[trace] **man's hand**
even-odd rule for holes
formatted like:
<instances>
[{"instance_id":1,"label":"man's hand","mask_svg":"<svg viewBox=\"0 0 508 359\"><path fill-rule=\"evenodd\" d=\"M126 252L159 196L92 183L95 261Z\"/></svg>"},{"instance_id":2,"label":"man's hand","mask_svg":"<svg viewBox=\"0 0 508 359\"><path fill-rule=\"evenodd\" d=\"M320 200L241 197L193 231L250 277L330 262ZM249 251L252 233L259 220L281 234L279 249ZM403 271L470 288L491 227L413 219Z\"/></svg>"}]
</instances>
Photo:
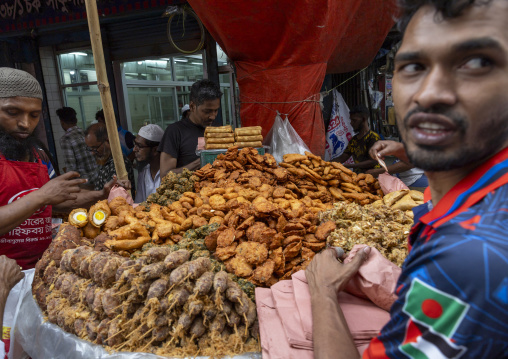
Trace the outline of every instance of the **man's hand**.
<instances>
[{"instance_id":1,"label":"man's hand","mask_svg":"<svg viewBox=\"0 0 508 359\"><path fill-rule=\"evenodd\" d=\"M115 175L114 175L112 180L106 183L103 188L103 196L108 197L111 190L115 185L118 185L126 189L126 190L130 190L131 188L131 184L129 180L118 180L117 176Z\"/></svg>"},{"instance_id":2,"label":"man's hand","mask_svg":"<svg viewBox=\"0 0 508 359\"><path fill-rule=\"evenodd\" d=\"M371 158L377 161L378 158L384 159L387 156L394 156L405 162L410 163L406 152L403 144L399 142L388 140L382 140L374 143L374 145L370 148L369 153Z\"/></svg>"},{"instance_id":3,"label":"man's hand","mask_svg":"<svg viewBox=\"0 0 508 359\"><path fill-rule=\"evenodd\" d=\"M371 248L370 247L366 247L357 253L351 262L347 264L343 264L338 261L335 255L335 250L326 250L316 255L306 269L306 275L310 290L311 295L317 294L322 288L329 288L336 294L344 289L349 281L357 272L359 268L370 252Z\"/></svg>"},{"instance_id":4,"label":"man's hand","mask_svg":"<svg viewBox=\"0 0 508 359\"><path fill-rule=\"evenodd\" d=\"M87 182L88 180L79 178L79 173L72 171L59 176L48 182L37 191L39 196L41 196L42 205L56 205L68 200L75 200L77 197L76 193L80 192L80 188L79 186Z\"/></svg>"},{"instance_id":5,"label":"man's hand","mask_svg":"<svg viewBox=\"0 0 508 359\"><path fill-rule=\"evenodd\" d=\"M0 255L0 287L3 291L5 289L8 293L20 280L24 278L24 274L21 269L18 265L15 260L9 258L4 255Z\"/></svg>"},{"instance_id":6,"label":"man's hand","mask_svg":"<svg viewBox=\"0 0 508 359\"><path fill-rule=\"evenodd\" d=\"M386 172L385 171L383 168L374 168L376 169L371 169L365 172L366 174L370 174L376 178L381 174Z\"/></svg>"}]
</instances>

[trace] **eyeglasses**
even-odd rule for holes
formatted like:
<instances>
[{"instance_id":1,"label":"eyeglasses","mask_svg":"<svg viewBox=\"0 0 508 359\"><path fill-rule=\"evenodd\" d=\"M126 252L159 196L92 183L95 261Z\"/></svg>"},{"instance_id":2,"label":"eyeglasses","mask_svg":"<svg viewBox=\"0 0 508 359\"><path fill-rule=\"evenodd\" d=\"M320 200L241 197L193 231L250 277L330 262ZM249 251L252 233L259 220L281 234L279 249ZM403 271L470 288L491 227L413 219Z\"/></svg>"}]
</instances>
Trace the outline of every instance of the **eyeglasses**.
<instances>
[{"instance_id":1,"label":"eyeglasses","mask_svg":"<svg viewBox=\"0 0 508 359\"><path fill-rule=\"evenodd\" d=\"M147 145L143 145L135 141L134 142L134 148L136 148L136 147L140 149L155 147L157 146Z\"/></svg>"},{"instance_id":2,"label":"eyeglasses","mask_svg":"<svg viewBox=\"0 0 508 359\"><path fill-rule=\"evenodd\" d=\"M104 144L106 140L104 140L99 146L93 147L88 147L88 151L94 154L98 154L98 152L100 148Z\"/></svg>"}]
</instances>

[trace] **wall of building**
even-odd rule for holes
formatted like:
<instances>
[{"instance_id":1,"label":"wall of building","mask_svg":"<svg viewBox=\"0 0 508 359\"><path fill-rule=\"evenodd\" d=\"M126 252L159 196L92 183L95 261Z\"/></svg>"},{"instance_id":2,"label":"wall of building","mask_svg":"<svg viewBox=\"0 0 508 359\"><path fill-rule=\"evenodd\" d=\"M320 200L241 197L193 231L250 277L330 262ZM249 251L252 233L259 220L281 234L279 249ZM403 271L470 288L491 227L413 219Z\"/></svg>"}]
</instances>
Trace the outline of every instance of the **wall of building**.
<instances>
[{"instance_id":1,"label":"wall of building","mask_svg":"<svg viewBox=\"0 0 508 359\"><path fill-rule=\"evenodd\" d=\"M59 86L59 82L57 74L57 68L53 48L49 46L45 47L40 47L39 50L40 59L43 73L48 106L49 113L51 120L57 155L57 164L61 172L63 172L63 157L60 145L60 138L64 133L57 115L56 114L56 110L64 105L62 101L62 97Z\"/></svg>"}]
</instances>

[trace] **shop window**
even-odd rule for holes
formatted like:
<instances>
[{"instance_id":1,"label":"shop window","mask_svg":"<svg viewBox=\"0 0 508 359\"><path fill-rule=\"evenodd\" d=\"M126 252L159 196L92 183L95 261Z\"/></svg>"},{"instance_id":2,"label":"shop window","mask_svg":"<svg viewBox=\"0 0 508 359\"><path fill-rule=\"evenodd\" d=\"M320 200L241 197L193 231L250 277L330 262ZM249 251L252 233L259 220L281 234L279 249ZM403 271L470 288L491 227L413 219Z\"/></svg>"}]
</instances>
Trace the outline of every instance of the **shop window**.
<instances>
[{"instance_id":1,"label":"shop window","mask_svg":"<svg viewBox=\"0 0 508 359\"><path fill-rule=\"evenodd\" d=\"M189 103L191 86L194 82L203 79L203 56L200 52L192 55L178 55L166 58L150 59L142 59L120 64L123 80L127 119L129 130L135 133L144 125L150 123L157 124L165 129L169 124L180 120L182 107ZM224 94L222 101L222 113L224 124L230 124L231 112L229 93L230 80L229 74L220 74L221 89ZM221 65L228 62L221 60Z\"/></svg>"},{"instance_id":2,"label":"shop window","mask_svg":"<svg viewBox=\"0 0 508 359\"><path fill-rule=\"evenodd\" d=\"M102 108L99 90L98 91L97 80L92 50L88 49L84 50L79 50L58 54L58 59L60 79L60 86L63 92L65 106L74 108L77 112L78 126L84 129L90 125L95 119L95 113Z\"/></svg>"}]
</instances>

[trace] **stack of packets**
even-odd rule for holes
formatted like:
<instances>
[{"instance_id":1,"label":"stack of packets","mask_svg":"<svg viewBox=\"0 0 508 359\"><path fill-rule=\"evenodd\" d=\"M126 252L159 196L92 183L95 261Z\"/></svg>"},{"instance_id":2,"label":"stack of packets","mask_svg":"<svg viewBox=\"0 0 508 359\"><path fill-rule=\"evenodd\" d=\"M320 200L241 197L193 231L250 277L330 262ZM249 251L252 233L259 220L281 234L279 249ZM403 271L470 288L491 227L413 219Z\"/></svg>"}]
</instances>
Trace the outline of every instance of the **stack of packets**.
<instances>
[{"instance_id":1,"label":"stack of packets","mask_svg":"<svg viewBox=\"0 0 508 359\"><path fill-rule=\"evenodd\" d=\"M263 359L276 358L313 358L312 322L311 298L304 270L292 274L292 280L281 281L269 288L259 288L255 290ZM386 259L376 250L372 248L368 259L364 262L357 275L349 282L345 291L338 294L337 299L340 305L357 348L360 354L366 349L371 339L378 335L381 329L390 320L389 308L396 299L394 292L397 280L401 269ZM344 262L350 261L358 251L366 245L356 245L352 250Z\"/></svg>"},{"instance_id":2,"label":"stack of packets","mask_svg":"<svg viewBox=\"0 0 508 359\"><path fill-rule=\"evenodd\" d=\"M234 146L235 140L235 133L234 135L231 125L215 127L206 127L205 132L205 149L227 149L230 147Z\"/></svg>"},{"instance_id":3,"label":"stack of packets","mask_svg":"<svg viewBox=\"0 0 508 359\"><path fill-rule=\"evenodd\" d=\"M235 146L242 147L262 147L263 136L261 135L262 127L260 126L253 126L249 127L235 128Z\"/></svg>"}]
</instances>

